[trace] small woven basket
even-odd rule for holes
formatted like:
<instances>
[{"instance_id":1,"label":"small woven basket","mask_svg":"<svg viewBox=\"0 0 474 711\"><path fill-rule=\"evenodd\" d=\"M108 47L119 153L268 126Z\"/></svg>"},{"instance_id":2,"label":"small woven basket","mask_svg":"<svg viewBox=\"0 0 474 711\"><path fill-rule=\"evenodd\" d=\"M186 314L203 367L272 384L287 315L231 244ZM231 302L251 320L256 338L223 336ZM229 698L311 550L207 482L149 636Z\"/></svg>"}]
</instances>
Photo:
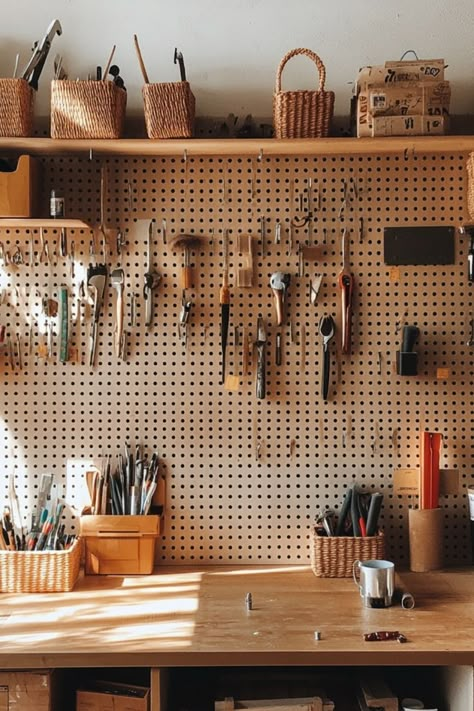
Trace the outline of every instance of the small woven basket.
<instances>
[{"instance_id":1,"label":"small woven basket","mask_svg":"<svg viewBox=\"0 0 474 711\"><path fill-rule=\"evenodd\" d=\"M355 560L385 559L385 539L383 531L374 536L364 537L334 536L335 537L317 536L314 526L311 531L311 566L315 575L319 577L339 578L352 577L353 573L353 564Z\"/></svg>"},{"instance_id":2,"label":"small woven basket","mask_svg":"<svg viewBox=\"0 0 474 711\"><path fill-rule=\"evenodd\" d=\"M116 86L112 81L85 81L53 80L51 86L51 137L58 139L103 139L108 138L113 139L120 138L122 134L127 97L126 90Z\"/></svg>"},{"instance_id":3,"label":"small woven basket","mask_svg":"<svg viewBox=\"0 0 474 711\"><path fill-rule=\"evenodd\" d=\"M31 88L26 80L18 78L0 78L0 137L28 137L32 135L33 129L33 120L34 90Z\"/></svg>"},{"instance_id":4,"label":"small woven basket","mask_svg":"<svg viewBox=\"0 0 474 711\"><path fill-rule=\"evenodd\" d=\"M69 549L61 551L0 551L0 592L21 593L68 592L73 589L79 574L82 547L81 542L78 538Z\"/></svg>"},{"instance_id":5,"label":"small woven basket","mask_svg":"<svg viewBox=\"0 0 474 711\"><path fill-rule=\"evenodd\" d=\"M192 137L194 128L195 110L195 99L188 81L159 83L145 83L142 90L146 128L148 137L152 139L187 138Z\"/></svg>"},{"instance_id":6,"label":"small woven basket","mask_svg":"<svg viewBox=\"0 0 474 711\"><path fill-rule=\"evenodd\" d=\"M277 70L275 90L273 101L273 119L276 138L315 138L328 136L333 114L335 93L324 89L326 74L325 67L319 56L309 49L298 48L290 51L282 58ZM315 62L319 75L319 90L281 91L281 84L282 71L289 60L296 55L305 55Z\"/></svg>"},{"instance_id":7,"label":"small woven basket","mask_svg":"<svg viewBox=\"0 0 474 711\"><path fill-rule=\"evenodd\" d=\"M467 186L467 201L468 211L470 219L474 221L474 153L470 153L467 162L468 183Z\"/></svg>"}]
</instances>

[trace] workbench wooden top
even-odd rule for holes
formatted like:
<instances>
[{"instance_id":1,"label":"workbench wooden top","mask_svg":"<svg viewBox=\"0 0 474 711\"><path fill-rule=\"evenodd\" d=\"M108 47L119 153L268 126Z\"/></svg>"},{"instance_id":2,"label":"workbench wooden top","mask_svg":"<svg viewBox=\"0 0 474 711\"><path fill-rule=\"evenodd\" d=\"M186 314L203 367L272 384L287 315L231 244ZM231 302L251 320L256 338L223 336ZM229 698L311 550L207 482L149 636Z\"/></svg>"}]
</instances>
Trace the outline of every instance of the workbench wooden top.
<instances>
[{"instance_id":1,"label":"workbench wooden top","mask_svg":"<svg viewBox=\"0 0 474 711\"><path fill-rule=\"evenodd\" d=\"M112 666L355 665L441 665L474 664L474 569L452 570L426 574L402 573L401 580L416 598L416 607L408 612L397 605L387 609L365 609L352 579L317 579L308 566L275 567L267 566L215 567L170 567L158 569L154 575L130 577L108 576L81 576L73 592L58 594L3 594L0 599L0 668ZM365 642L362 634L381 630L398 630L409 639L404 645L396 641ZM252 593L253 611L246 611L245 596L248 591ZM316 629L322 634L319 642L314 639Z\"/></svg>"}]
</instances>

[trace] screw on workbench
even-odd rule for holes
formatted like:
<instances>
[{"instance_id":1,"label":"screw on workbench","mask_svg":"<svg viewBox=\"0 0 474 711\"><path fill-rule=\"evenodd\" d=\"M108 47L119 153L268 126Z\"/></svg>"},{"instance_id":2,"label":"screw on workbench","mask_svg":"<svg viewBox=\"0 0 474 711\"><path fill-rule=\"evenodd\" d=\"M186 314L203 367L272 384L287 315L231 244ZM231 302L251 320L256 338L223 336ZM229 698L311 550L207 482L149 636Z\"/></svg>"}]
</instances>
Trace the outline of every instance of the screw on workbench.
<instances>
[{"instance_id":1,"label":"screw on workbench","mask_svg":"<svg viewBox=\"0 0 474 711\"><path fill-rule=\"evenodd\" d=\"M252 606L252 595L249 591L247 594L246 592L245 601L246 609L247 611L251 611L253 609Z\"/></svg>"},{"instance_id":2,"label":"screw on workbench","mask_svg":"<svg viewBox=\"0 0 474 711\"><path fill-rule=\"evenodd\" d=\"M314 633L314 640L317 641L321 640L321 632L319 630L315 630Z\"/></svg>"}]
</instances>

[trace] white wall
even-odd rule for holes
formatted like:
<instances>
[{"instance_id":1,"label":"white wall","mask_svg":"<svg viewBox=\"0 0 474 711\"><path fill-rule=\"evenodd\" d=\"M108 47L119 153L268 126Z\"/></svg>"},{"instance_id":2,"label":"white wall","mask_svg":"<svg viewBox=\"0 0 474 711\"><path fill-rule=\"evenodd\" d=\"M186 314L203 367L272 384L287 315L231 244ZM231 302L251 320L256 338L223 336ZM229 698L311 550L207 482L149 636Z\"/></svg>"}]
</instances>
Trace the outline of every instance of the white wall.
<instances>
[{"instance_id":1,"label":"white wall","mask_svg":"<svg viewBox=\"0 0 474 711\"><path fill-rule=\"evenodd\" d=\"M449 66L447 77L452 83L452 114L474 113L474 0L397 0L232 0L135 0L0 0L0 75L11 76L17 51L21 52L20 69L27 63L32 41L40 39L53 18L59 18L64 34L56 39L41 82L37 106L39 116L48 114L49 81L54 53L63 53L70 78L85 77L98 64L105 65L113 43L117 45L115 60L127 85L130 113L141 113L141 77L133 46L133 34L137 32L151 81L170 81L180 77L172 59L175 45L183 52L190 81L197 100L197 114L203 116L226 116L230 111L240 116L250 113L257 117L271 117L271 99L278 62L288 49L304 45L319 53L327 68L327 88L336 91L336 115L348 114L352 82L360 66L399 58L405 50L413 48L423 58L444 57ZM304 88L312 85L313 73L309 60L297 57L285 78L284 88Z\"/></svg>"}]
</instances>

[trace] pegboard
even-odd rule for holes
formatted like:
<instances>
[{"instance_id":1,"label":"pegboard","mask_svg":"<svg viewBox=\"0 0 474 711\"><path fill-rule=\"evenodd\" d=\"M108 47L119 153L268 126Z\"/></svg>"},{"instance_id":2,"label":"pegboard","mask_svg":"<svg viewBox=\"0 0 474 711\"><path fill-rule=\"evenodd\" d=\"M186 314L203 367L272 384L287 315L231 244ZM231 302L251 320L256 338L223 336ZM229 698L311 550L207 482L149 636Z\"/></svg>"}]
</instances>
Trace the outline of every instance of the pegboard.
<instances>
[{"instance_id":1,"label":"pegboard","mask_svg":"<svg viewBox=\"0 0 474 711\"><path fill-rule=\"evenodd\" d=\"M94 238L98 261L102 260L100 236L92 230L67 230L75 249L74 278L69 259L56 258L56 263L2 267L0 322L22 346L23 367L11 366L5 348L1 359L4 387L1 462L4 483L11 472L24 509L31 505L42 473L50 470L65 488L69 506L83 504L85 464L121 450L125 442L159 452L167 493L165 525L156 556L161 563L306 563L309 559L309 524L320 509L340 506L346 486L353 482L384 493L383 524L391 557L406 566L408 500L392 494L393 469L418 466L419 430L427 429L443 433L441 467L459 470L463 487L472 481L473 348L467 346L474 307L466 275L467 241L457 235L455 265L389 268L383 264L383 227L401 225L461 225L466 217L466 154L407 154L403 155L254 157L126 157L88 160L72 157L44 158L43 205L53 185L64 192L68 216L99 224L101 164L107 172L105 202L109 268L120 263L125 271L125 329L129 332L126 361L116 359L113 346L115 293L108 287L94 370L87 365L89 308L84 297L80 308L83 319L71 328L82 362L62 363L37 356L45 324L39 308L42 295L54 296L60 283L70 287L73 321ZM442 500L446 518L446 553L451 563L470 562L467 504L464 492ZM228 390L221 384L219 298L224 256L224 230L228 230L231 304L227 372L239 377L239 391ZM350 263L355 282L351 355L341 353L340 300L337 279L342 264L341 237L345 227L349 245ZM192 302L185 345L177 327L183 297L180 280L183 253L170 247L171 236L183 232L202 236L201 244L192 250L193 286L184 296ZM398 377L394 365L404 323L420 327L419 371L416 377ZM153 225L154 266L162 277L155 294L154 327L145 329L142 294L149 220ZM317 330L320 317L326 313L336 318L336 334L330 345L332 366L328 401L321 399L322 340ZM255 338L259 313L267 327L266 399L255 398ZM291 274L284 325L277 327L270 275L278 270ZM252 233L254 248L253 287L237 287L237 272L244 264L238 236ZM10 255L32 237L39 252L39 232L4 228L0 236ZM308 178L313 200L313 227L290 228L291 220L306 215ZM316 273L323 276L316 304L310 302L310 280ZM58 230L44 231L52 254L56 249ZM126 243L119 256L115 249L115 233L122 229ZM276 334L282 339L282 363L275 365ZM136 325L130 326L131 293L136 294ZM275 222L281 225L280 243L275 243ZM298 245L305 246L302 275ZM67 514L71 526L77 525L72 508ZM243 373L244 349L250 361Z\"/></svg>"}]
</instances>

